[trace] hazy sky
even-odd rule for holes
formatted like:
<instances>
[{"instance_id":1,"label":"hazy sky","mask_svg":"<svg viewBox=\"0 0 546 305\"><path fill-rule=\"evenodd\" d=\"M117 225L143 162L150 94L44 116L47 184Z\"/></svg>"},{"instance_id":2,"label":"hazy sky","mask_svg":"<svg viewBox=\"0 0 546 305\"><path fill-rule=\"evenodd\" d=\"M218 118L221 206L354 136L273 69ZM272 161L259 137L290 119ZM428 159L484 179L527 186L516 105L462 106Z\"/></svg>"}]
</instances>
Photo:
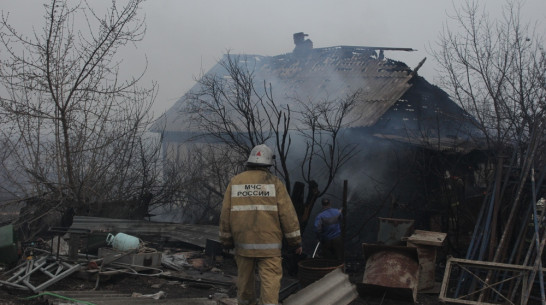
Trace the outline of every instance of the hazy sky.
<instances>
[{"instance_id":1,"label":"hazy sky","mask_svg":"<svg viewBox=\"0 0 546 305\"><path fill-rule=\"evenodd\" d=\"M278 0L274 1L242 0L147 0L140 13L146 17L147 31L144 41L123 50L125 74L130 75L141 70L147 57L148 67L145 82L156 80L159 84L159 93L153 110L156 117L169 108L195 83L194 79L203 71L209 70L226 52L265 55L276 55L291 52L294 48L292 33L305 32L316 48L342 45L414 48L416 52L385 52L386 57L403 61L411 68L415 68L424 57L428 59L419 71L429 82L435 83L435 63L428 51L438 39L442 27L448 20L448 14L453 13L453 2L446 0L342 0L336 1L314 0ZM22 32L28 32L43 25L43 1L33 0L2 0L0 7L4 13L10 12L10 22ZM525 20L537 21L543 37L546 32L546 0L525 0L523 14ZM487 7L492 16L498 16L504 0L481 0ZM88 0L94 6L108 6L112 0Z\"/></svg>"}]
</instances>

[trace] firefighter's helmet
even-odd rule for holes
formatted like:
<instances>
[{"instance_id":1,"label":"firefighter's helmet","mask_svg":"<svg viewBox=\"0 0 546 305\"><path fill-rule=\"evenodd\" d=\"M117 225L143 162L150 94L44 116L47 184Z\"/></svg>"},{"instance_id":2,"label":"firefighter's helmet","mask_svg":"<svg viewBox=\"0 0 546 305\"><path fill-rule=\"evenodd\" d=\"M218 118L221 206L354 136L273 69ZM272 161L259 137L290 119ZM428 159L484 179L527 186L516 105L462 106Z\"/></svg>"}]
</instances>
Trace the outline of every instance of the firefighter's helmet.
<instances>
[{"instance_id":1,"label":"firefighter's helmet","mask_svg":"<svg viewBox=\"0 0 546 305\"><path fill-rule=\"evenodd\" d=\"M275 157L272 150L265 144L261 144L254 147L250 153L247 161L247 165L254 166L272 166L274 161Z\"/></svg>"}]
</instances>

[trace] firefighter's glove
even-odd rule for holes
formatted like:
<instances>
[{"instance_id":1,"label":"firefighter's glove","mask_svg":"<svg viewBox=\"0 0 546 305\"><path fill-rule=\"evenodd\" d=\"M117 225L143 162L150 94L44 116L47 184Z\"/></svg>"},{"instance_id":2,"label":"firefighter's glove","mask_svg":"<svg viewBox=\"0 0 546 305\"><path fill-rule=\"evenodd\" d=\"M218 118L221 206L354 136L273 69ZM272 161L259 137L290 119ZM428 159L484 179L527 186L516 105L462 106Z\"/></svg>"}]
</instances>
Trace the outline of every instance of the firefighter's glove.
<instances>
[{"instance_id":1,"label":"firefighter's glove","mask_svg":"<svg viewBox=\"0 0 546 305\"><path fill-rule=\"evenodd\" d=\"M296 255L301 255L302 251L302 245L303 244L299 243L297 245L290 247L287 249L293 253L298 254Z\"/></svg>"},{"instance_id":2,"label":"firefighter's glove","mask_svg":"<svg viewBox=\"0 0 546 305\"><path fill-rule=\"evenodd\" d=\"M234 249L234 247L233 243L222 243L222 245L224 252L229 252Z\"/></svg>"}]
</instances>

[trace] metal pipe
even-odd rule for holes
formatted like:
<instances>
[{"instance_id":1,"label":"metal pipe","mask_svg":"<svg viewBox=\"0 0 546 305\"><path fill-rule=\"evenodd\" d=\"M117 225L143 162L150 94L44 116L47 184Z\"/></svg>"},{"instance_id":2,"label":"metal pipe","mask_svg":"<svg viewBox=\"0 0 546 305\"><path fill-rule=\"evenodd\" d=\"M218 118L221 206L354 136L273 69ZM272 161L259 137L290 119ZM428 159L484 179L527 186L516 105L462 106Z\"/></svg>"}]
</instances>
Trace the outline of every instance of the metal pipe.
<instances>
[{"instance_id":1,"label":"metal pipe","mask_svg":"<svg viewBox=\"0 0 546 305\"><path fill-rule=\"evenodd\" d=\"M525 242L522 238L527 232L528 227L526 222L522 222L521 226L520 233L516 242L516 245L519 245L519 247L514 247L510 259L507 263L511 263L514 259L515 253L518 248L521 252L521 248ZM546 164L543 169L536 185L533 198L536 198L546 176ZM519 277L513 287L511 287L512 291L510 299L512 299L515 297L516 289L519 285L521 281ZM527 220L531 215L533 207L536 201L531 202L525 215ZM527 264L529 252L524 260L524 264ZM542 218L544 215L544 208L542 212ZM529 247L532 248L532 243ZM528 248L528 253L530 250Z\"/></svg>"},{"instance_id":2,"label":"metal pipe","mask_svg":"<svg viewBox=\"0 0 546 305\"><path fill-rule=\"evenodd\" d=\"M471 259L475 253L474 249L478 247L476 244L478 239L479 241L478 234L481 236L483 234L483 230L481 228L484 212L485 214L486 201L485 197L481 206L478 218L477 217L477 222L474 228L473 234L465 257L467 259ZM458 281L456 290L454 293L454 297L457 298L461 289L467 278L467 275L461 274Z\"/></svg>"},{"instance_id":3,"label":"metal pipe","mask_svg":"<svg viewBox=\"0 0 546 305\"><path fill-rule=\"evenodd\" d=\"M478 234L482 234L483 230L481 228L482 224L483 216L485 212L486 202L485 198L480 210L476 225L475 225L473 233L469 247L467 250L467 253L465 257L467 259L472 259L475 253L474 248L475 250L475 246L474 244L478 238Z\"/></svg>"},{"instance_id":4,"label":"metal pipe","mask_svg":"<svg viewBox=\"0 0 546 305\"><path fill-rule=\"evenodd\" d=\"M538 148L538 139L539 133L536 124L532 130L530 139L529 148L526 152L520 179L515 198L510 211L509 216L507 221L496 252L492 262L499 262L503 260L506 250L506 244L510 238L513 231L513 224L515 220L517 211L519 211L520 201L520 197L529 174L534 158L536 152ZM492 272L489 271L485 279L485 284L488 285L491 280ZM478 299L479 302L483 301L485 295L485 291L482 291Z\"/></svg>"},{"instance_id":5,"label":"metal pipe","mask_svg":"<svg viewBox=\"0 0 546 305\"><path fill-rule=\"evenodd\" d=\"M346 233L347 213L347 206L348 186L348 181L344 179L343 188L343 192L342 207L343 205L342 214L342 224L341 222L342 230L342 246L343 244L342 252L342 256L343 262L345 259L345 245Z\"/></svg>"},{"instance_id":6,"label":"metal pipe","mask_svg":"<svg viewBox=\"0 0 546 305\"><path fill-rule=\"evenodd\" d=\"M529 278L529 287L525 293L524 291L524 304L528 303L529 296L533 285L532 284L536 276L537 268L539 268L539 277L540 289L542 300L542 304L544 305L546 301L545 300L544 282L542 270L542 264L541 260L542 252L544 245L544 241L546 238L546 234L544 234L542 243L539 240L540 234L539 229L540 227L538 221L539 218L536 207L536 204L533 204L533 218L534 230L533 239L536 249L535 263L533 264L534 268ZM531 170L532 194L536 203L534 172L534 166ZM544 207L540 216L541 225L543 223Z\"/></svg>"},{"instance_id":7,"label":"metal pipe","mask_svg":"<svg viewBox=\"0 0 546 305\"><path fill-rule=\"evenodd\" d=\"M481 245L480 251L478 256L478 260L483 260L486 251L489 243L489 239L491 230L490 231L492 220L493 212L495 208L494 206L495 204L495 192L493 192L491 198L485 224L483 229L484 233ZM494 189L496 189L497 182L495 182Z\"/></svg>"},{"instance_id":8,"label":"metal pipe","mask_svg":"<svg viewBox=\"0 0 546 305\"><path fill-rule=\"evenodd\" d=\"M314 258L317 251L319 247L320 243L320 241L319 241L316 246L312 256L312 258Z\"/></svg>"},{"instance_id":9,"label":"metal pipe","mask_svg":"<svg viewBox=\"0 0 546 305\"><path fill-rule=\"evenodd\" d=\"M488 212L482 232L483 232L481 242L480 250L478 254L477 260L482 261L488 249L490 233L491 222L494 209L495 202L495 191L494 191L497 187L498 181L496 180L494 184L490 202L488 206ZM473 276L469 291L474 291L477 283L475 278Z\"/></svg>"},{"instance_id":10,"label":"metal pipe","mask_svg":"<svg viewBox=\"0 0 546 305\"><path fill-rule=\"evenodd\" d=\"M488 259L491 260L494 254L496 246L497 236L497 226L498 214L500 209L501 199L501 186L502 172L504 161L503 157L499 155L496 170L497 170L495 178L495 186L493 190L494 198L495 198L491 218L491 228L490 232L489 244Z\"/></svg>"},{"instance_id":11,"label":"metal pipe","mask_svg":"<svg viewBox=\"0 0 546 305\"><path fill-rule=\"evenodd\" d=\"M513 222L515 221L515 216L517 211L519 210L520 200L519 200L529 173L529 171L537 149L538 147L537 135L538 133L536 129L533 129L530 146L531 149L527 150L521 177L513 204L512 205L506 225L500 240L498 248L493 259L493 262L497 262L501 261L504 255L506 248L506 244L509 238L512 231ZM488 280L486 277L486 283Z\"/></svg>"},{"instance_id":12,"label":"metal pipe","mask_svg":"<svg viewBox=\"0 0 546 305\"><path fill-rule=\"evenodd\" d=\"M524 238L527 232L527 222L522 221L519 233L507 263L512 263L516 260L515 265L521 255L522 248L525 242ZM510 294L509 300L513 300L515 296L517 288L518 288L522 279L518 278L515 283L511 283L509 290ZM529 218L531 214L532 208L530 204L525 214L525 219ZM508 276L507 273L509 272L505 272L503 279L504 279ZM500 289L505 285L501 284Z\"/></svg>"},{"instance_id":13,"label":"metal pipe","mask_svg":"<svg viewBox=\"0 0 546 305\"><path fill-rule=\"evenodd\" d=\"M533 220L535 232L535 244L537 249L537 253L536 257L538 258L539 276L540 289L541 293L542 300L542 304L545 305L545 299L546 299L544 287L544 280L542 270L542 266L541 257L542 249L540 249L539 232L540 227L538 221L538 217L537 213L536 204L533 204ZM534 166L531 170L532 194L533 202L537 202L536 200L535 177ZM533 270L533 274L531 278L533 281L535 274L535 270ZM542 214L540 220L542 224Z\"/></svg>"}]
</instances>

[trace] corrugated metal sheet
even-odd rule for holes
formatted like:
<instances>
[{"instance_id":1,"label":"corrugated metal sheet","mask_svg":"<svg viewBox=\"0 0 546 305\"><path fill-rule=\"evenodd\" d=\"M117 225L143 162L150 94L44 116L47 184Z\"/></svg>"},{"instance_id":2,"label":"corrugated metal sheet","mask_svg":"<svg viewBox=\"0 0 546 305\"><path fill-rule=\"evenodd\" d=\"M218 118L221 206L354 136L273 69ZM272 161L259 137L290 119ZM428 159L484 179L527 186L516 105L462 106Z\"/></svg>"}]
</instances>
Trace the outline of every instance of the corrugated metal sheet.
<instances>
[{"instance_id":1,"label":"corrugated metal sheet","mask_svg":"<svg viewBox=\"0 0 546 305\"><path fill-rule=\"evenodd\" d=\"M93 232L121 232L133 235L137 237L155 234L170 238L205 248L207 239L214 240L218 240L218 226L168 223L152 222L140 220L132 220L105 218L82 216L75 216L71 228L82 229L87 229Z\"/></svg>"},{"instance_id":2,"label":"corrugated metal sheet","mask_svg":"<svg viewBox=\"0 0 546 305\"><path fill-rule=\"evenodd\" d=\"M159 299L155 299L147 297L138 297L131 294L111 291L54 291L49 295L43 295L49 305L73 304L81 304L82 302L67 303L72 299L86 302L97 305L125 305L166 304L173 305L177 304L194 305L216 305L220 304L216 300L212 300L205 298L181 298L171 299L165 298ZM69 298L69 300L61 298L59 297Z\"/></svg>"},{"instance_id":3,"label":"corrugated metal sheet","mask_svg":"<svg viewBox=\"0 0 546 305\"><path fill-rule=\"evenodd\" d=\"M298 97L305 102L309 99L316 101L325 100L339 100L356 93L357 103L352 115L350 127L364 127L373 125L411 86L408 82L412 78L411 71L405 64L388 60L380 60L376 58L373 50L354 47L336 47L330 48L316 49L304 56L297 56L290 54L273 57L270 61L266 62L257 75L265 79L270 78L278 81L272 83L273 89L278 88L288 99Z\"/></svg>"},{"instance_id":4,"label":"corrugated metal sheet","mask_svg":"<svg viewBox=\"0 0 546 305\"><path fill-rule=\"evenodd\" d=\"M344 305L348 304L357 298L358 294L355 285L351 284L349 280L348 275L343 273L342 269L337 269L329 273L319 280L301 290L295 294L291 295L287 299L283 301L283 305L330 305L334 304L339 305Z\"/></svg>"}]
</instances>

